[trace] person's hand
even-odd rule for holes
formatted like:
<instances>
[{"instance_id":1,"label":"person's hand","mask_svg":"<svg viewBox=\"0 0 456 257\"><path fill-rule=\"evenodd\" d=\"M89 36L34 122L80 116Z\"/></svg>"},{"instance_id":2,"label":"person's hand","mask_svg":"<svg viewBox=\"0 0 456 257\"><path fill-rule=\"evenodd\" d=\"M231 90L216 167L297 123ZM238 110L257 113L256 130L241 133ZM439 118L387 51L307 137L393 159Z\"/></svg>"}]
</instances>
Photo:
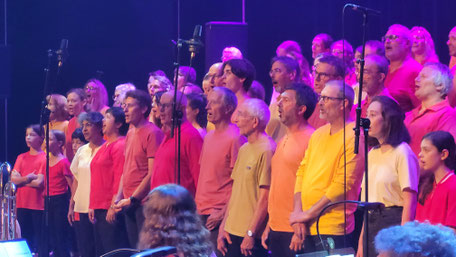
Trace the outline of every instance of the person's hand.
<instances>
[{"instance_id":1,"label":"person's hand","mask_svg":"<svg viewBox=\"0 0 456 257\"><path fill-rule=\"evenodd\" d=\"M255 242L255 238L247 235L245 236L244 236L243 240L240 246L241 250L241 252L244 256L248 256L252 255L252 250L254 246Z\"/></svg>"},{"instance_id":2,"label":"person's hand","mask_svg":"<svg viewBox=\"0 0 456 257\"><path fill-rule=\"evenodd\" d=\"M303 211L293 211L290 215L289 221L292 226L294 223L305 223L311 220L311 218L308 213L309 212Z\"/></svg>"},{"instance_id":3,"label":"person's hand","mask_svg":"<svg viewBox=\"0 0 456 257\"><path fill-rule=\"evenodd\" d=\"M114 223L116 220L116 210L115 212L114 207L110 207L108 210L106 217L106 221L110 224L114 224Z\"/></svg>"},{"instance_id":4,"label":"person's hand","mask_svg":"<svg viewBox=\"0 0 456 257\"><path fill-rule=\"evenodd\" d=\"M292 226L294 233L299 239L303 240L305 239L306 231L306 227L304 223L293 223Z\"/></svg>"},{"instance_id":5,"label":"person's hand","mask_svg":"<svg viewBox=\"0 0 456 257\"><path fill-rule=\"evenodd\" d=\"M225 256L227 252L227 248L226 243L231 244L232 244L232 242L229 233L225 231L221 232L223 233L220 233L217 239L217 249Z\"/></svg>"},{"instance_id":6,"label":"person's hand","mask_svg":"<svg viewBox=\"0 0 456 257\"><path fill-rule=\"evenodd\" d=\"M92 224L95 224L96 220L95 218L94 211L93 209L89 209L88 213L88 217L89 219Z\"/></svg>"},{"instance_id":7,"label":"person's hand","mask_svg":"<svg viewBox=\"0 0 456 257\"><path fill-rule=\"evenodd\" d=\"M114 209L116 212L120 212L121 210L130 206L131 205L131 201L128 197L127 199L123 199L119 201L119 202L114 205Z\"/></svg>"},{"instance_id":8,"label":"person's hand","mask_svg":"<svg viewBox=\"0 0 456 257\"><path fill-rule=\"evenodd\" d=\"M70 207L68 211L67 217L68 219L68 223L69 221L70 226L73 226L75 218L74 220L74 212L73 208Z\"/></svg>"},{"instance_id":9,"label":"person's hand","mask_svg":"<svg viewBox=\"0 0 456 257\"><path fill-rule=\"evenodd\" d=\"M266 249L268 249L267 241L269 236L270 228L270 227L271 226L267 225L262 235L261 240L262 246Z\"/></svg>"},{"instance_id":10,"label":"person's hand","mask_svg":"<svg viewBox=\"0 0 456 257\"><path fill-rule=\"evenodd\" d=\"M27 181L27 183L29 183L38 178L38 177L37 175L33 173L28 173L30 174L26 175Z\"/></svg>"},{"instance_id":11,"label":"person's hand","mask_svg":"<svg viewBox=\"0 0 456 257\"><path fill-rule=\"evenodd\" d=\"M289 246L290 250L297 252L298 251L302 250L303 248L304 240L306 239L301 239L295 234L293 234L290 245Z\"/></svg>"},{"instance_id":12,"label":"person's hand","mask_svg":"<svg viewBox=\"0 0 456 257\"><path fill-rule=\"evenodd\" d=\"M216 228L222 221L224 217L224 213L223 210L214 210L209 216L206 222L206 228L210 231Z\"/></svg>"}]
</instances>

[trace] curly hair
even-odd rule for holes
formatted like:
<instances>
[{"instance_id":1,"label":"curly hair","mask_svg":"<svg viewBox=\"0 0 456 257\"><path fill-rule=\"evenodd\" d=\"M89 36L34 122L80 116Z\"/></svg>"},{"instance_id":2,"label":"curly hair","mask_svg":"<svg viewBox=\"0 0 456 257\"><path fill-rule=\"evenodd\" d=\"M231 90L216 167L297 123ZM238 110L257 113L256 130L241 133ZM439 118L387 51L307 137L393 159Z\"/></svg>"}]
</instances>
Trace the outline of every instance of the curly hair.
<instances>
[{"instance_id":1,"label":"curly hair","mask_svg":"<svg viewBox=\"0 0 456 257\"><path fill-rule=\"evenodd\" d=\"M145 219L140 235L138 246L139 249L143 249L154 248L162 246L173 246L177 248L178 253L182 253L186 257L194 257L211 256L212 249L209 237L209 232L204 226L199 216L196 212L196 205L194 199L186 189L181 186L173 184L167 184L154 188L147 197L143 212Z\"/></svg>"}]
</instances>

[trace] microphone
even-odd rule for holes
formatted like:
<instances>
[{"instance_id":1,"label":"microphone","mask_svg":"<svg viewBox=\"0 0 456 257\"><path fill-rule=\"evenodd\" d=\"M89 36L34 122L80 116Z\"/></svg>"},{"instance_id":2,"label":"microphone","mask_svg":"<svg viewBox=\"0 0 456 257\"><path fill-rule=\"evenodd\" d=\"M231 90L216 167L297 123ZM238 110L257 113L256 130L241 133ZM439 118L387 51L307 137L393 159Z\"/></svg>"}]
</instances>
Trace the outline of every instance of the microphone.
<instances>
[{"instance_id":1,"label":"microphone","mask_svg":"<svg viewBox=\"0 0 456 257\"><path fill-rule=\"evenodd\" d=\"M201 40L202 28L202 26L200 25L196 25L194 29L193 37L189 40L185 42L189 45L189 51L191 54L191 58L194 58L196 54L202 46L204 46Z\"/></svg>"},{"instance_id":2,"label":"microphone","mask_svg":"<svg viewBox=\"0 0 456 257\"><path fill-rule=\"evenodd\" d=\"M68 52L68 40L66 39L62 39L61 41L60 48L56 51L58 63L58 66L59 68L62 67L64 62L65 62L69 55Z\"/></svg>"},{"instance_id":3,"label":"microphone","mask_svg":"<svg viewBox=\"0 0 456 257\"><path fill-rule=\"evenodd\" d=\"M359 11L364 13L365 14L371 13L372 14L380 16L381 14L381 12L380 11L369 8L354 4L349 3L344 6L349 7L355 11Z\"/></svg>"}]
</instances>

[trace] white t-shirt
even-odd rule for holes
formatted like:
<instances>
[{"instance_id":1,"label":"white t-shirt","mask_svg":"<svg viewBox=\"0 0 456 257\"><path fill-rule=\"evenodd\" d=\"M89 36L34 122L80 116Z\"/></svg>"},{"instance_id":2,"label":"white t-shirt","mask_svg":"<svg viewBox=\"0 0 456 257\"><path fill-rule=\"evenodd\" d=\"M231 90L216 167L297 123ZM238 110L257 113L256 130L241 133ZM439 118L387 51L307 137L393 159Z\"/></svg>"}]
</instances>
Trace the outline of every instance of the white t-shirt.
<instances>
[{"instance_id":1,"label":"white t-shirt","mask_svg":"<svg viewBox=\"0 0 456 257\"><path fill-rule=\"evenodd\" d=\"M386 207L395 206L403 206L402 190L408 188L416 192L418 191L419 171L419 166L417 158L407 143L404 142L394 148L390 149L383 153L380 148L374 148L369 152L368 157L368 202L382 202ZM362 201L365 201L364 181L363 179L361 197Z\"/></svg>"},{"instance_id":2,"label":"white t-shirt","mask_svg":"<svg viewBox=\"0 0 456 257\"><path fill-rule=\"evenodd\" d=\"M74 211L80 213L88 213L90 200L90 194L91 178L90 165L91 161L95 155L99 148L98 146L93 153L91 147L90 149L89 144L85 144L79 148L75 155L70 167L71 171L78 183L78 186L74 195L75 206L74 207Z\"/></svg>"}]
</instances>

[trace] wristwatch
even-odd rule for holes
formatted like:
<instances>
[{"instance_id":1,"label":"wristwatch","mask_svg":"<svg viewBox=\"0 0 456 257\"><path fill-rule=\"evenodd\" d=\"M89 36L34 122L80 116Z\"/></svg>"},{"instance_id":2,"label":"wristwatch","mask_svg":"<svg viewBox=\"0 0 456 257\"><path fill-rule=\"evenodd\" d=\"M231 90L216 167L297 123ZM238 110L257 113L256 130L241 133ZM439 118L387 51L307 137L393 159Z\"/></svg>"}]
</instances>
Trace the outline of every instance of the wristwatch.
<instances>
[{"instance_id":1,"label":"wristwatch","mask_svg":"<svg viewBox=\"0 0 456 257\"><path fill-rule=\"evenodd\" d=\"M254 235L252 231L250 229L249 231L248 229L247 234L249 237L253 237Z\"/></svg>"}]
</instances>

